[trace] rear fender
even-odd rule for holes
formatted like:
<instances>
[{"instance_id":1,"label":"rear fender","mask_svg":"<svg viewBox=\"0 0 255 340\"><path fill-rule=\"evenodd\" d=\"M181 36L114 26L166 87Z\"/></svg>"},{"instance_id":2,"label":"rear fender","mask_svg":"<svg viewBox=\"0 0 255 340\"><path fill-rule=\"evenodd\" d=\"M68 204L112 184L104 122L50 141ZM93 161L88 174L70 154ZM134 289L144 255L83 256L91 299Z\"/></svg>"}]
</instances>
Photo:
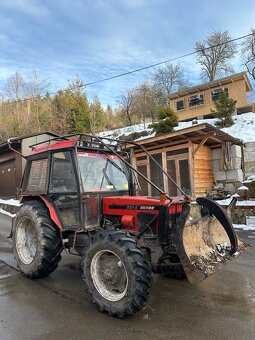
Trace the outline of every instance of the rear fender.
<instances>
[{"instance_id":1,"label":"rear fender","mask_svg":"<svg viewBox=\"0 0 255 340\"><path fill-rule=\"evenodd\" d=\"M40 195L38 196L25 196L21 197L20 203L24 203L30 200L35 200L37 199L44 202L44 203L47 207L49 211L50 216L52 220L61 231L62 229L62 225L55 209L53 205L44 197Z\"/></svg>"}]
</instances>

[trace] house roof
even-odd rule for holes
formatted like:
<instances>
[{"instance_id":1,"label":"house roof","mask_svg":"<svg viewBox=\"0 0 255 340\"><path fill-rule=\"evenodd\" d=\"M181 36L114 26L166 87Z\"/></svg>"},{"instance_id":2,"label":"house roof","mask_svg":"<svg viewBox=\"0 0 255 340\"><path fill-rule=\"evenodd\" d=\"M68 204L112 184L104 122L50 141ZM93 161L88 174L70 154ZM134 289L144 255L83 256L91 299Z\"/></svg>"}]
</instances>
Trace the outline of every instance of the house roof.
<instances>
[{"instance_id":1,"label":"house roof","mask_svg":"<svg viewBox=\"0 0 255 340\"><path fill-rule=\"evenodd\" d=\"M252 86L250 82L246 72L242 72L230 76L219 79L205 83L195 86L183 89L183 90L172 93L168 96L170 100L172 99L176 99L183 96L196 93L204 90L213 88L229 84L230 83L244 79L246 84L246 89L247 93L252 91Z\"/></svg>"},{"instance_id":2,"label":"house roof","mask_svg":"<svg viewBox=\"0 0 255 340\"><path fill-rule=\"evenodd\" d=\"M229 142L235 145L243 145L242 141L236 138L207 123L195 125L191 127L165 134L157 136L136 141L136 143L145 147L156 148L160 147L162 145L167 143L167 146L182 144L189 142L189 141L197 143L201 142L211 148L216 148L221 146L222 142ZM131 145L127 145L127 148L132 148L135 150L139 148Z\"/></svg>"}]
</instances>

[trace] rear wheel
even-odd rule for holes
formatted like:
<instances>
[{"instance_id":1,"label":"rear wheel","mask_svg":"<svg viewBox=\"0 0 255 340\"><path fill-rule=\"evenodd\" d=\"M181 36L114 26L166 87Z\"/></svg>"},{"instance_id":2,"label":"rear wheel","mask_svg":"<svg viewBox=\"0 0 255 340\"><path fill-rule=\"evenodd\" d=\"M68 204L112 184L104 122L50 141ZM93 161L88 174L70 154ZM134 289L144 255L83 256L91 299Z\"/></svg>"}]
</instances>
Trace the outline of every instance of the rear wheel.
<instances>
[{"instance_id":1,"label":"rear wheel","mask_svg":"<svg viewBox=\"0 0 255 340\"><path fill-rule=\"evenodd\" d=\"M13 250L18 266L24 275L32 279L35 278L47 277L50 273L56 269L61 258L61 253L63 248L59 231L50 218L48 211L44 204L38 201L31 201L22 205L17 214L14 221L13 232Z\"/></svg>"},{"instance_id":2,"label":"rear wheel","mask_svg":"<svg viewBox=\"0 0 255 340\"><path fill-rule=\"evenodd\" d=\"M92 297L93 301L102 312L106 312L110 315L122 318L133 314L137 311L141 310L145 305L149 296L152 282L152 277L151 266L142 250L130 236L126 232L122 231L109 230L107 231L100 231L93 236L91 245L85 255L83 263L83 276L88 290Z\"/></svg>"}]
</instances>

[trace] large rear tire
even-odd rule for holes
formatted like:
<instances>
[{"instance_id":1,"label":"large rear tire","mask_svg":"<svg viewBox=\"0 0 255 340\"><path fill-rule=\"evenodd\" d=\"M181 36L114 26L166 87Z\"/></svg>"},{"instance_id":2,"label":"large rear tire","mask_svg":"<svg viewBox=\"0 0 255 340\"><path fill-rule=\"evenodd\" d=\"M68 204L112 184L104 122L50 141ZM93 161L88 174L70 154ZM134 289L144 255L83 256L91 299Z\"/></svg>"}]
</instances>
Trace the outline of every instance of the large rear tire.
<instances>
[{"instance_id":1,"label":"large rear tire","mask_svg":"<svg viewBox=\"0 0 255 340\"><path fill-rule=\"evenodd\" d=\"M146 303L150 293L152 282L152 275L151 266L146 257L143 251L130 236L129 234L123 231L107 230L96 232L92 239L91 245L86 252L83 263L83 277L87 287L88 292L91 294L93 302L97 305L100 311L108 313L111 316L122 318L129 316L142 309Z\"/></svg>"},{"instance_id":2,"label":"large rear tire","mask_svg":"<svg viewBox=\"0 0 255 340\"><path fill-rule=\"evenodd\" d=\"M24 203L19 210L14 220L12 239L13 239L13 249L15 258L18 266L23 274L32 279L46 277L57 268L58 264L61 259L61 253L63 248L60 233L58 229L51 219L47 208L42 202L36 201L29 201L31 202Z\"/></svg>"}]
</instances>

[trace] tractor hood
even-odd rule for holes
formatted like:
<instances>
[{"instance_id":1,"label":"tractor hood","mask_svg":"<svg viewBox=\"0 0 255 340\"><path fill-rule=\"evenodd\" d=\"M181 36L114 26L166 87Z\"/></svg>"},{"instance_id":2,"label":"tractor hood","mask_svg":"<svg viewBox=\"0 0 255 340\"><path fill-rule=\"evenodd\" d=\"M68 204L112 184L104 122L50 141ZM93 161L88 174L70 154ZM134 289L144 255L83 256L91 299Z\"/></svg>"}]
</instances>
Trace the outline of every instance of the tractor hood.
<instances>
[{"instance_id":1,"label":"tractor hood","mask_svg":"<svg viewBox=\"0 0 255 340\"><path fill-rule=\"evenodd\" d=\"M103 213L107 215L108 214L112 214L114 210L119 209L127 211L128 210L140 210L151 211L155 210L155 211L159 210L160 206L162 206L162 201L158 198L156 198L145 196L112 196L108 197L103 197ZM180 208L185 200L181 200L177 197L173 198L171 204L176 205L180 204ZM163 203L166 207L170 202L167 198Z\"/></svg>"}]
</instances>

